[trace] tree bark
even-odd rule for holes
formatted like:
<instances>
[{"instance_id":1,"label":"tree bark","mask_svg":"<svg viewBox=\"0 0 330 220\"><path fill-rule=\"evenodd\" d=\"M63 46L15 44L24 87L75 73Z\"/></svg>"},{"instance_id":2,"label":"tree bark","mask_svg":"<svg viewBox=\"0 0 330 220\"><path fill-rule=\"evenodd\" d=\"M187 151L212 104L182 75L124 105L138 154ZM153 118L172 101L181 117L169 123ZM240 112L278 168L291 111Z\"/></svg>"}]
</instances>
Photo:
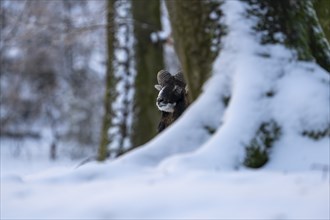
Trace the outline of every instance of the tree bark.
<instances>
[{"instance_id":1,"label":"tree bark","mask_svg":"<svg viewBox=\"0 0 330 220\"><path fill-rule=\"evenodd\" d=\"M261 36L261 44L282 44L296 52L297 60L308 61L314 61L330 73L330 48L321 27L314 9L313 2L310 0L303 1L295 0L279 0L275 1L269 0L262 1L248 0L247 1L251 7L248 11L250 15L259 17L259 21L254 28ZM263 122L260 126L251 142L246 147L246 156L244 164L249 167L256 168L262 167L268 161L269 151L276 140L280 138L282 125L272 120L267 122ZM302 135L317 139L326 136L328 132L328 127L323 131L313 131L313 127L311 131L305 131ZM268 130L264 128L269 127Z\"/></svg>"},{"instance_id":2,"label":"tree bark","mask_svg":"<svg viewBox=\"0 0 330 220\"><path fill-rule=\"evenodd\" d=\"M250 10L250 13L261 18L260 21L256 27L256 29L265 33L262 37L262 43L266 44L269 43L284 43L289 48L291 48L297 52L298 59L308 61L314 60L321 66L329 72L330 72L330 46L326 39L317 17L311 0L304 1L296 0L280 0L276 1L268 0L262 1L248 0L249 3L262 9L266 9L266 13L262 13L261 10ZM285 38L280 38L276 37L278 33L282 33Z\"/></svg>"},{"instance_id":3,"label":"tree bark","mask_svg":"<svg viewBox=\"0 0 330 220\"><path fill-rule=\"evenodd\" d=\"M157 127L157 122L159 121L160 115L156 107L155 102L157 94L156 90L154 89L154 85L156 82L156 75L158 71L164 68L163 55L163 47L161 41L155 42L151 42L151 34L161 30L160 9L160 0L132 0L132 9L134 24L135 46L135 54L136 72L137 74L135 80L135 98L132 135L132 142L135 147L145 143L156 135Z\"/></svg>"},{"instance_id":4,"label":"tree bark","mask_svg":"<svg viewBox=\"0 0 330 220\"><path fill-rule=\"evenodd\" d=\"M314 0L313 3L314 3L314 7L318 17L319 22L322 27L328 42L330 42L330 7L329 0Z\"/></svg>"},{"instance_id":5,"label":"tree bark","mask_svg":"<svg viewBox=\"0 0 330 220\"><path fill-rule=\"evenodd\" d=\"M218 27L220 26L219 18L222 14L219 8L219 4L214 1L210 0L205 1L195 0L188 1L188 0L179 1L175 0L168 0L166 3L172 28L172 33L174 40L175 49L180 61L183 72L189 88L189 95L191 100L195 100L200 93L203 84L210 75L212 64L219 51L220 45L220 37L223 29Z\"/></svg>"},{"instance_id":6,"label":"tree bark","mask_svg":"<svg viewBox=\"0 0 330 220\"><path fill-rule=\"evenodd\" d=\"M114 68L112 62L114 58L114 25L115 9L114 5L116 0L108 0L107 3L107 50L108 56L106 76L106 85L104 97L104 113L102 125L101 132L100 142L98 152L98 161L102 161L106 159L108 154L108 150L109 138L108 131L111 126L111 119L113 115L112 103L115 99L116 95L116 91L115 87L116 81L114 74Z\"/></svg>"}]
</instances>

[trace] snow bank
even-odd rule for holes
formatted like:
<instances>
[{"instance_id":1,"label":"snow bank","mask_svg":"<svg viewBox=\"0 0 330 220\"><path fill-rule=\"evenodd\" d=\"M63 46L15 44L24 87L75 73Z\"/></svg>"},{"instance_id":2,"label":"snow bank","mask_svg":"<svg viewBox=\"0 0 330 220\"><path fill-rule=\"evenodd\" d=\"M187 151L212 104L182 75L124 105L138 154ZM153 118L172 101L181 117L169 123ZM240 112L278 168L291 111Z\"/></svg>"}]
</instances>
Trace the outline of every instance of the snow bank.
<instances>
[{"instance_id":1,"label":"snow bank","mask_svg":"<svg viewBox=\"0 0 330 220\"><path fill-rule=\"evenodd\" d=\"M153 170L145 170L134 174L113 178L90 178L77 181L53 181L44 177L25 179L10 179L2 180L1 195L2 200L1 207L1 219L8 219L134 219L247 219L329 219L329 198L324 195L329 195L329 183L323 179L321 173L315 172L288 175L276 172L214 172L210 171L178 173L164 173ZM118 169L115 175L126 171Z\"/></svg>"}]
</instances>

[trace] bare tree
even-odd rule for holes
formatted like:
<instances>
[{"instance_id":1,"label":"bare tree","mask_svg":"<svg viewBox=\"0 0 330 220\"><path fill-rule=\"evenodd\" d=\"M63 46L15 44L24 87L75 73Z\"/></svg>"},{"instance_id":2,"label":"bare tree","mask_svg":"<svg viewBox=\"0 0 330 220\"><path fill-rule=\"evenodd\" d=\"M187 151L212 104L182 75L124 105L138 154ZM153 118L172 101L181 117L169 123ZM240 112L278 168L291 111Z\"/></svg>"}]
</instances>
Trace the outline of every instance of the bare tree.
<instances>
[{"instance_id":1,"label":"bare tree","mask_svg":"<svg viewBox=\"0 0 330 220\"><path fill-rule=\"evenodd\" d=\"M98 152L98 160L102 161L106 159L108 155L108 146L110 142L108 132L111 126L112 121L112 117L114 117L114 113L112 107L112 103L116 97L116 88L115 90L116 80L114 74L114 70L113 63L114 55L115 21L115 0L108 0L107 3L107 50L108 58L106 76L106 87L104 97L104 112L101 131L101 135L99 147Z\"/></svg>"}]
</instances>

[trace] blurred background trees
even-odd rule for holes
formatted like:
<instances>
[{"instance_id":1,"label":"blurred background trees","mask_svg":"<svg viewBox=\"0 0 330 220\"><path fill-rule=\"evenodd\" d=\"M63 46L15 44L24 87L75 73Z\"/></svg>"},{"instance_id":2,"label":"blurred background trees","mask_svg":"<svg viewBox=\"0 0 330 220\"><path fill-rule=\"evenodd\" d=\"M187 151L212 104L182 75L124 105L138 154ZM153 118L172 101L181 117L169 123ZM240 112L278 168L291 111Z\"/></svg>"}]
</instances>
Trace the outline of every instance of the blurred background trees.
<instances>
[{"instance_id":1,"label":"blurred background trees","mask_svg":"<svg viewBox=\"0 0 330 220\"><path fill-rule=\"evenodd\" d=\"M156 135L158 112L155 106L156 92L153 86L156 81L156 73L164 67L163 51L164 39L157 35L161 30L161 1L95 1L81 0L41 1L35 0L19 1L6 0L1 2L1 70L0 74L1 86L1 140L10 139L21 141L23 146L26 139L47 140L50 157L63 156L78 157L97 153L100 161L110 155L114 157L146 142ZM176 63L175 58L168 61ZM159 37L151 38L152 34Z\"/></svg>"},{"instance_id":2,"label":"blurred background trees","mask_svg":"<svg viewBox=\"0 0 330 220\"><path fill-rule=\"evenodd\" d=\"M104 47L105 33L103 28L98 28L94 26L104 24L104 2L86 1L1 1L1 44L0 48L1 56L1 138L8 137L24 138L28 137L46 139L55 146L59 145L55 143L72 142L74 147L63 147L65 154L69 154L74 157L79 157L91 149L96 147L99 137L100 123L104 72Z\"/></svg>"}]
</instances>

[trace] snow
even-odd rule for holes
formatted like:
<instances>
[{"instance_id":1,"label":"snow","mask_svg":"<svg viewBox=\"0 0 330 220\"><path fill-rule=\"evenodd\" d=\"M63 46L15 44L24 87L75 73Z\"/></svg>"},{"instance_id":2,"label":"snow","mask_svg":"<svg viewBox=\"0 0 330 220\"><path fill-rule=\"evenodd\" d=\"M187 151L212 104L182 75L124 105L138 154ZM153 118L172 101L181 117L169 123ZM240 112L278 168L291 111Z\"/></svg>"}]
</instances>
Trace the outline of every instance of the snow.
<instances>
[{"instance_id":1,"label":"snow","mask_svg":"<svg viewBox=\"0 0 330 220\"><path fill-rule=\"evenodd\" d=\"M91 163L77 169L69 166L59 166L29 175L6 175L1 177L1 219L10 219L103 219L200 219L253 219L325 219L329 218L329 188L329 182L322 177L322 173L315 171L288 174L280 172L254 171L235 172L199 171L193 170L186 172L163 172L158 169L147 169L136 166Z\"/></svg>"},{"instance_id":2,"label":"snow","mask_svg":"<svg viewBox=\"0 0 330 220\"><path fill-rule=\"evenodd\" d=\"M31 176L27 180L16 178L6 179L2 184L2 196L9 199L2 203L2 218L9 219L23 219L27 217L34 219L133 219L194 219L198 218L207 219L251 219L325 219L327 215L329 202L325 195L329 193L328 182L322 180L321 176L315 172L300 174L288 175L280 173L256 172L233 173L205 172L172 173L168 174L150 170L145 170L136 173L136 169L129 168L130 175L113 177L101 177L97 178L81 173L80 177L86 178L53 180L49 179L46 174ZM94 165L94 171L99 170L99 165ZM54 174L60 170L49 170Z\"/></svg>"},{"instance_id":3,"label":"snow","mask_svg":"<svg viewBox=\"0 0 330 220\"><path fill-rule=\"evenodd\" d=\"M222 6L225 13L225 21L229 29L224 41L221 53L215 62L211 79L205 84L203 92L176 123L149 142L116 160L103 163L91 162L77 168L76 164L63 163L47 165L42 169L32 169L27 160L19 161L3 156L3 145L1 149L1 219L193 219L330 219L329 136L316 140L303 136L302 132L311 128L322 130L329 126L330 76L326 71L314 63L297 61L294 52L279 45L259 45L257 36L250 31L256 19L243 17L247 5L238 1L225 1ZM256 170L247 168L242 165L244 157L245 146L255 134L260 124L273 119L281 125L282 136L273 146L270 153L270 160L262 169ZM221 99L230 95L229 105L225 106ZM29 164L25 167L15 168L20 164ZM274 93L271 97L266 95L270 92Z\"/></svg>"}]
</instances>

